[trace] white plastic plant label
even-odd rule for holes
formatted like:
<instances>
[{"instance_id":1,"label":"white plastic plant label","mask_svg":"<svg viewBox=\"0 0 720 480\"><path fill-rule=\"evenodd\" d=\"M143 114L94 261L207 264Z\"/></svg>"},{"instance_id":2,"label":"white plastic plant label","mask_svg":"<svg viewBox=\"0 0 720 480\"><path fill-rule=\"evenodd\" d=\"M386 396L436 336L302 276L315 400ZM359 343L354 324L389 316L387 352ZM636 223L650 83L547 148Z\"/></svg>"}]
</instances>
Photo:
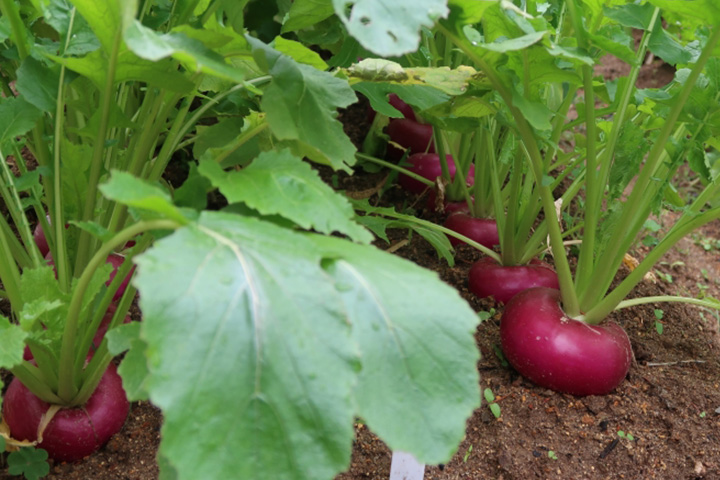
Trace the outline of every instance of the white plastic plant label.
<instances>
[{"instance_id":1,"label":"white plastic plant label","mask_svg":"<svg viewBox=\"0 0 720 480\"><path fill-rule=\"evenodd\" d=\"M424 477L425 465L418 462L411 454L403 452L393 452L391 464L390 480L422 480Z\"/></svg>"}]
</instances>

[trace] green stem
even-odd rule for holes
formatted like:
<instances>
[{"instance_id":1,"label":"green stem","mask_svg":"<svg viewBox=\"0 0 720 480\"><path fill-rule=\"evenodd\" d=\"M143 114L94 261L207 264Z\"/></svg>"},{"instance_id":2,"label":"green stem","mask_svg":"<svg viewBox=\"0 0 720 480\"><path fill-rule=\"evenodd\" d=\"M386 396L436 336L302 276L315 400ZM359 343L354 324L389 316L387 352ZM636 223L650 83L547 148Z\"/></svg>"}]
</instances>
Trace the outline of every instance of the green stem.
<instances>
[{"instance_id":1,"label":"green stem","mask_svg":"<svg viewBox=\"0 0 720 480\"><path fill-rule=\"evenodd\" d=\"M450 174L449 170L445 145L440 130L433 128L433 137L441 168L441 177L442 181L447 187L451 187L453 182L453 179ZM446 191L446 198L457 200L450 193L451 188ZM457 164L456 167L456 174L457 170ZM456 175L457 178L460 175Z\"/></svg>"},{"instance_id":2,"label":"green stem","mask_svg":"<svg viewBox=\"0 0 720 480\"><path fill-rule=\"evenodd\" d=\"M597 129L595 121L595 101L592 66L583 65L582 70L585 109L586 149L585 165L586 177L585 183L586 187L585 230L575 275L575 287L580 292L591 276L594 262L596 230L600 214L601 203L600 199L605 186L600 181L598 173L597 150ZM572 22L579 47L587 50L588 42L581 16L578 11L574 0L568 0L568 13Z\"/></svg>"},{"instance_id":3,"label":"green stem","mask_svg":"<svg viewBox=\"0 0 720 480\"><path fill-rule=\"evenodd\" d=\"M76 405L81 405L85 404L99 383L113 357L108 351L107 344L107 337L104 337L91 360L81 373L82 377L81 385L77 395L71 402ZM136 291L132 285L128 285L127 289L119 303L107 330L109 331L122 323L135 295ZM80 351L88 351L90 347L96 330L109 303L111 296L108 292L101 303L97 318L93 318L93 325L86 334ZM145 235L133 249L133 255L143 251L148 247L152 239L149 235ZM78 358L76 366L76 373L82 366L84 359ZM118 271L117 277L123 278L127 271L122 272ZM131 263L130 256L127 263ZM111 287L109 291L115 291Z\"/></svg>"},{"instance_id":4,"label":"green stem","mask_svg":"<svg viewBox=\"0 0 720 480\"><path fill-rule=\"evenodd\" d=\"M595 115L593 121L599 118L615 113L617 109L615 106L611 106L607 107L601 108L596 108L594 111ZM581 117L561 125L561 131L571 130L580 125L584 124L588 119Z\"/></svg>"},{"instance_id":5,"label":"green stem","mask_svg":"<svg viewBox=\"0 0 720 480\"><path fill-rule=\"evenodd\" d=\"M78 393L78 388L75 382L75 373L76 339L79 319L83 300L86 291L95 272L100 266L105 264L107 257L117 248L123 245L136 236L147 231L161 229L173 230L182 226L177 222L172 220L155 220L151 221L142 221L128 227L117 234L100 248L90 260L79 279L73 293L68 309L68 315L63 335L60 358L58 396L69 406Z\"/></svg>"},{"instance_id":6,"label":"green stem","mask_svg":"<svg viewBox=\"0 0 720 480\"><path fill-rule=\"evenodd\" d=\"M239 84L227 90L222 92L211 98L204 104L194 112L190 119L180 128L170 144L169 153L175 152L178 145L184 137L197 123L208 110L219 103L224 98L236 92L245 88L249 85L256 86L272 80L272 76L266 75L248 81L242 84Z\"/></svg>"},{"instance_id":7,"label":"green stem","mask_svg":"<svg viewBox=\"0 0 720 480\"><path fill-rule=\"evenodd\" d=\"M720 309L720 303L716 300L699 299L690 297L676 296L653 296L649 297L643 297L625 300L621 302L616 306L615 310L617 310L645 304L667 302L674 302L691 304L709 308Z\"/></svg>"},{"instance_id":8,"label":"green stem","mask_svg":"<svg viewBox=\"0 0 720 480\"><path fill-rule=\"evenodd\" d=\"M720 206L701 214L683 215L663 239L624 280L601 301L588 311L585 315L585 322L592 324L597 324L610 314L651 269L667 251L685 236L695 229L707 223L720 217Z\"/></svg>"},{"instance_id":9,"label":"green stem","mask_svg":"<svg viewBox=\"0 0 720 480\"><path fill-rule=\"evenodd\" d=\"M518 149L515 155L514 164L509 181L510 188L509 195L510 201L507 202L506 212L506 217L503 230L500 232L503 237L502 252L502 265L507 266L512 266L517 265L520 253L517 247L516 228L518 223L517 219L519 215L520 203L520 192L523 174L523 153L521 149Z\"/></svg>"},{"instance_id":10,"label":"green stem","mask_svg":"<svg viewBox=\"0 0 720 480\"><path fill-rule=\"evenodd\" d=\"M36 396L42 400L49 403L58 404L62 403L61 399L49 388L39 369L27 361L23 361L22 363L12 368L11 373L27 388Z\"/></svg>"},{"instance_id":11,"label":"green stem","mask_svg":"<svg viewBox=\"0 0 720 480\"><path fill-rule=\"evenodd\" d=\"M55 263L58 277L58 281L63 291L69 291L70 287L70 276L65 233L65 222L63 213L62 196L61 142L62 138L64 114L64 82L65 68L63 65L60 72L60 80L58 86L58 96L56 102L56 106L54 138L54 174L53 178L54 186L54 197L52 217L54 223L50 226L54 229L55 245L55 249L53 253Z\"/></svg>"},{"instance_id":12,"label":"green stem","mask_svg":"<svg viewBox=\"0 0 720 480\"><path fill-rule=\"evenodd\" d=\"M586 182L588 186L587 193L587 201L585 213L585 222L587 230L583 233L583 245L581 249L576 276L576 284L579 294L581 306L588 305L589 296L597 289L594 272L595 268L595 239L605 185L607 185L609 175L620 133L625 124L625 119L646 50L653 27L660 10L656 8L651 21L650 30L645 32L642 38L636 54L636 63L632 68L628 79L621 93L617 110L613 117L613 125L606 146L601 155L599 165L600 170L595 177L595 170L587 171ZM597 187L591 193L589 185L597 181ZM594 120L588 118L588 132L590 124L595 125ZM617 230L621 236L626 230ZM604 255L604 263L608 263Z\"/></svg>"},{"instance_id":13,"label":"green stem","mask_svg":"<svg viewBox=\"0 0 720 480\"><path fill-rule=\"evenodd\" d=\"M11 308L13 312L20 312L23 306L22 297L20 291L20 272L13 256L8 237L12 233L10 229L0 228L0 280L1 280L11 304Z\"/></svg>"},{"instance_id":14,"label":"green stem","mask_svg":"<svg viewBox=\"0 0 720 480\"><path fill-rule=\"evenodd\" d=\"M96 135L88 182L85 207L82 217L82 221L91 221L94 216L97 199L98 185L102 169L102 162L110 116L111 104L113 99L115 76L120 48L122 41L122 33L119 29L115 34L110 57L108 61L108 70L100 107L100 119L97 136ZM91 253L94 242L88 231L81 230L78 242L77 256L74 271L78 272L83 270Z\"/></svg>"},{"instance_id":15,"label":"green stem","mask_svg":"<svg viewBox=\"0 0 720 480\"><path fill-rule=\"evenodd\" d=\"M396 212L383 212L382 215L388 217L395 218L419 225L440 232L458 239L477 249L486 255L492 258L497 262L500 263L501 259L499 254L465 236L447 228L426 220L421 219L414 216L401 214Z\"/></svg>"},{"instance_id":16,"label":"green stem","mask_svg":"<svg viewBox=\"0 0 720 480\"><path fill-rule=\"evenodd\" d=\"M181 130L183 127L183 123L192 104L193 97L189 97L184 99L176 115L172 125L167 135L157 156L154 160L151 171L147 176L147 179L152 182L159 180L166 168L182 137Z\"/></svg>"},{"instance_id":17,"label":"green stem","mask_svg":"<svg viewBox=\"0 0 720 480\"><path fill-rule=\"evenodd\" d=\"M356 157L362 160L368 161L384 167L389 168L403 174L408 176L426 185L430 188L434 187L434 183L430 180L395 164L361 153L356 153Z\"/></svg>"},{"instance_id":18,"label":"green stem","mask_svg":"<svg viewBox=\"0 0 720 480\"><path fill-rule=\"evenodd\" d=\"M253 138L261 133L269 127L268 121L263 121L263 122L242 134L230 145L225 147L220 155L215 159L220 164Z\"/></svg>"},{"instance_id":19,"label":"green stem","mask_svg":"<svg viewBox=\"0 0 720 480\"><path fill-rule=\"evenodd\" d=\"M38 265L43 264L43 260L38 249L33 247L34 243L33 235L29 224L18 192L15 186L14 177L8 165L4 155L0 150L0 160L2 163L2 176L4 180L4 185L0 187L0 191L5 202L5 205L9 212L24 244L30 253L33 264ZM24 162L23 157L14 159L18 162ZM9 239L11 245L15 244L15 238Z\"/></svg>"},{"instance_id":20,"label":"green stem","mask_svg":"<svg viewBox=\"0 0 720 480\"><path fill-rule=\"evenodd\" d=\"M19 58L22 60L29 56L30 46L27 40L28 36L27 31L20 15L19 8L19 2L11 0L0 0L0 11L2 12L2 16L7 18L9 21L11 29L11 37L18 50Z\"/></svg>"}]
</instances>

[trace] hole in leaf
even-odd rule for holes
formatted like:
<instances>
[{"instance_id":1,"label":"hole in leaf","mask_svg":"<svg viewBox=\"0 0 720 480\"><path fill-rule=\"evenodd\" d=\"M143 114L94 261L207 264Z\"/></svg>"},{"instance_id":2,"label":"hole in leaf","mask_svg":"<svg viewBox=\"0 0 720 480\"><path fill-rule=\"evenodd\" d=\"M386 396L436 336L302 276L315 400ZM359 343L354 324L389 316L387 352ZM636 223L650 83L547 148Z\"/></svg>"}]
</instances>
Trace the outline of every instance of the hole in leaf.
<instances>
[{"instance_id":1,"label":"hole in leaf","mask_svg":"<svg viewBox=\"0 0 720 480\"><path fill-rule=\"evenodd\" d=\"M387 31L388 36L391 37L394 42L397 42L398 40L398 39L394 33L390 31Z\"/></svg>"},{"instance_id":2,"label":"hole in leaf","mask_svg":"<svg viewBox=\"0 0 720 480\"><path fill-rule=\"evenodd\" d=\"M362 16L359 21L362 25L367 26L371 23L371 19L369 17L365 16Z\"/></svg>"}]
</instances>

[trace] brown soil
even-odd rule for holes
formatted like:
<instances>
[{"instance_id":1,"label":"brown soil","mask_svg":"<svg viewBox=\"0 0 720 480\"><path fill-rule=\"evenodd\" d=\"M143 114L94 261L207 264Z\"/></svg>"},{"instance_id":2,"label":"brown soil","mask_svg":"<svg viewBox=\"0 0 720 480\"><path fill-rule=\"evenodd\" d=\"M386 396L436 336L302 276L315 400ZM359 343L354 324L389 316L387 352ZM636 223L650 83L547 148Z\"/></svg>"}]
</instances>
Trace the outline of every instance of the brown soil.
<instances>
[{"instance_id":1,"label":"brown soil","mask_svg":"<svg viewBox=\"0 0 720 480\"><path fill-rule=\"evenodd\" d=\"M636 357L627 379L610 396L578 398L549 391L528 383L498 358L500 305L475 297L467 291L466 273L479 254L469 248L459 247L456 266L449 268L417 234L412 241L398 249L397 253L437 272L443 280L456 287L475 310L495 312L477 328L476 339L483 356L478 365L482 389L491 388L502 415L495 419L485 402L467 422L467 433L455 456L444 465L427 466L425 478L435 480L476 479L707 479L720 478L720 339L717 315L699 308L676 304L648 305L619 311L611 317L628 331ZM159 478L155 461L162 419L160 412L149 403L134 403L126 426L101 451L75 464L52 464L49 479L148 480ZM720 238L720 223L713 223L681 242L658 266L657 282L645 281L633 295L683 294L720 296L719 251L714 239ZM392 452L363 425L357 425L351 468L335 480L388 479ZM370 190L384 175L373 175L357 180L340 178L340 187L362 192ZM668 69L659 66L649 75L657 85L667 81ZM414 202L392 187L383 200ZM655 308L663 309L664 332L659 335L655 328ZM347 125L363 125L359 114ZM400 246L405 237L399 233L392 240ZM0 472L0 480L11 478L7 473ZM620 438L618 431L632 435ZM644 251L633 252L640 259Z\"/></svg>"}]
</instances>

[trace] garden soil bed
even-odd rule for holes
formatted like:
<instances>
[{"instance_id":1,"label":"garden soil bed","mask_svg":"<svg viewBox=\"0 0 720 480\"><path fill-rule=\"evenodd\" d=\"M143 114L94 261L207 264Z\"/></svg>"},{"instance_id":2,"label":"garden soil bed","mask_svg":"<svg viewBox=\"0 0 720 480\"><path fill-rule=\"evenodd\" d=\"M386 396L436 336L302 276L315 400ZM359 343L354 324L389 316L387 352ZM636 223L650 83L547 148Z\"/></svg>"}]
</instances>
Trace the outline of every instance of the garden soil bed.
<instances>
[{"instance_id":1,"label":"garden soil bed","mask_svg":"<svg viewBox=\"0 0 720 480\"><path fill-rule=\"evenodd\" d=\"M432 247L416 235L409 242L403 232L393 232L390 245L378 244L382 248L392 248L400 255L437 272L441 278L458 289L476 311L492 313L478 326L476 338L483 357L478 364L482 389L491 388L502 413L497 419L484 402L467 422L467 432L455 456L445 464L427 467L425 479L440 480L471 479L720 479L720 338L716 313L680 304L646 305L616 312L611 319L627 329L636 356L627 379L612 394L602 397L578 398L535 387L503 363L499 354L499 320L502 306L474 297L467 289L467 272L479 255L468 247L459 247L454 268L439 259ZM161 413L147 402L134 403L125 427L100 452L74 464L53 464L48 479L151 480L159 477L155 461L162 421ZM672 294L720 296L720 223L715 222L682 241L656 268L655 279L648 279L635 289L634 296ZM362 424L357 424L350 469L335 480L388 479L392 452ZM339 186L359 195L373 191L384 174L339 179ZM414 197L407 197L393 187L383 195L383 203L400 205L419 201ZM657 75L668 73L662 65L646 76L656 84L664 82ZM663 334L656 332L656 309L662 309ZM0 480L11 478L0 465ZM436 215L426 211L426 218L440 220ZM644 250L637 250L633 256L642 258ZM627 275L627 266L617 276ZM362 121L345 123L362 125Z\"/></svg>"}]
</instances>

